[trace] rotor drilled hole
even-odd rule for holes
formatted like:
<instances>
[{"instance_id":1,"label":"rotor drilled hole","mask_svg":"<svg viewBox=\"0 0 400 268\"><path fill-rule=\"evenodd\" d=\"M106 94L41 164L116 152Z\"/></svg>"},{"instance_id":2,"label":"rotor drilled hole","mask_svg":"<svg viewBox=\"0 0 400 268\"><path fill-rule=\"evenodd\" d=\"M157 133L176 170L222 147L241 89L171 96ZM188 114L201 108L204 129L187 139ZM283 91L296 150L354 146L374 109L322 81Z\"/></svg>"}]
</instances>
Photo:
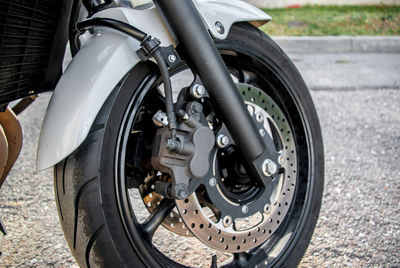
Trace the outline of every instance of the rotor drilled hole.
<instances>
[{"instance_id":1,"label":"rotor drilled hole","mask_svg":"<svg viewBox=\"0 0 400 268\"><path fill-rule=\"evenodd\" d=\"M194 210L194 214L197 215L198 214L198 210L196 210L198 209Z\"/></svg>"},{"instance_id":2,"label":"rotor drilled hole","mask_svg":"<svg viewBox=\"0 0 400 268\"><path fill-rule=\"evenodd\" d=\"M210 236L208 236L208 241L211 241L212 239L212 237Z\"/></svg>"},{"instance_id":3,"label":"rotor drilled hole","mask_svg":"<svg viewBox=\"0 0 400 268\"><path fill-rule=\"evenodd\" d=\"M272 232L272 230L269 230L269 234L273 233Z\"/></svg>"},{"instance_id":4,"label":"rotor drilled hole","mask_svg":"<svg viewBox=\"0 0 400 268\"><path fill-rule=\"evenodd\" d=\"M249 238L251 236L251 232L249 232L248 234Z\"/></svg>"},{"instance_id":5,"label":"rotor drilled hole","mask_svg":"<svg viewBox=\"0 0 400 268\"><path fill-rule=\"evenodd\" d=\"M187 210L185 209L181 212L183 212L183 214L187 214Z\"/></svg>"},{"instance_id":6,"label":"rotor drilled hole","mask_svg":"<svg viewBox=\"0 0 400 268\"><path fill-rule=\"evenodd\" d=\"M225 245L225 250L226 250L230 247L228 245Z\"/></svg>"},{"instance_id":7,"label":"rotor drilled hole","mask_svg":"<svg viewBox=\"0 0 400 268\"><path fill-rule=\"evenodd\" d=\"M253 243L256 243L257 241L257 239L255 237L253 240Z\"/></svg>"},{"instance_id":8,"label":"rotor drilled hole","mask_svg":"<svg viewBox=\"0 0 400 268\"><path fill-rule=\"evenodd\" d=\"M212 228L210 227L212 226L210 222L208 225L208 228Z\"/></svg>"},{"instance_id":9,"label":"rotor drilled hole","mask_svg":"<svg viewBox=\"0 0 400 268\"><path fill-rule=\"evenodd\" d=\"M221 230L218 230L218 234L221 234Z\"/></svg>"},{"instance_id":10,"label":"rotor drilled hole","mask_svg":"<svg viewBox=\"0 0 400 268\"><path fill-rule=\"evenodd\" d=\"M234 236L233 235L232 240L236 240L236 236Z\"/></svg>"},{"instance_id":11,"label":"rotor drilled hole","mask_svg":"<svg viewBox=\"0 0 400 268\"><path fill-rule=\"evenodd\" d=\"M191 226L193 228L195 228L195 223L192 223Z\"/></svg>"},{"instance_id":12,"label":"rotor drilled hole","mask_svg":"<svg viewBox=\"0 0 400 268\"><path fill-rule=\"evenodd\" d=\"M202 225L201 223L199 227L201 228L199 229L201 229L205 228L204 227L203 223Z\"/></svg>"},{"instance_id":13,"label":"rotor drilled hole","mask_svg":"<svg viewBox=\"0 0 400 268\"><path fill-rule=\"evenodd\" d=\"M185 199L184 202L187 203L190 201L187 199Z\"/></svg>"},{"instance_id":14,"label":"rotor drilled hole","mask_svg":"<svg viewBox=\"0 0 400 268\"><path fill-rule=\"evenodd\" d=\"M280 224L280 222L281 221L277 220L277 224Z\"/></svg>"},{"instance_id":15,"label":"rotor drilled hole","mask_svg":"<svg viewBox=\"0 0 400 268\"><path fill-rule=\"evenodd\" d=\"M224 238L222 237L220 240L221 244L222 243L224 242Z\"/></svg>"},{"instance_id":16,"label":"rotor drilled hole","mask_svg":"<svg viewBox=\"0 0 400 268\"><path fill-rule=\"evenodd\" d=\"M259 226L257 229L257 232L261 232L259 231L261 230Z\"/></svg>"},{"instance_id":17,"label":"rotor drilled hole","mask_svg":"<svg viewBox=\"0 0 400 268\"><path fill-rule=\"evenodd\" d=\"M243 239L243 244L247 243L246 242L246 239Z\"/></svg>"},{"instance_id":18,"label":"rotor drilled hole","mask_svg":"<svg viewBox=\"0 0 400 268\"><path fill-rule=\"evenodd\" d=\"M288 202L285 202L286 207L288 204Z\"/></svg>"},{"instance_id":19,"label":"rotor drilled hole","mask_svg":"<svg viewBox=\"0 0 400 268\"><path fill-rule=\"evenodd\" d=\"M264 228L262 232L264 235L266 232L266 230Z\"/></svg>"},{"instance_id":20,"label":"rotor drilled hole","mask_svg":"<svg viewBox=\"0 0 400 268\"><path fill-rule=\"evenodd\" d=\"M240 250L240 246L237 246L237 250Z\"/></svg>"}]
</instances>

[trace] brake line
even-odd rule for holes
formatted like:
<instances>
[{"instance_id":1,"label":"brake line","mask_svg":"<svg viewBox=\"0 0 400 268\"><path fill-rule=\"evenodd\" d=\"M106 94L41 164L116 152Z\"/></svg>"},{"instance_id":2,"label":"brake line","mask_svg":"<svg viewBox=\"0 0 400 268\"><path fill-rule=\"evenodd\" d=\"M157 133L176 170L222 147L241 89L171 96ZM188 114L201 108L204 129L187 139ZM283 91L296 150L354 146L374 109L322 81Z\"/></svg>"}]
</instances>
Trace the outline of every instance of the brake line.
<instances>
[{"instance_id":1,"label":"brake line","mask_svg":"<svg viewBox=\"0 0 400 268\"><path fill-rule=\"evenodd\" d=\"M170 53L175 53L172 47L164 48L160 46L160 42L157 38L153 38L149 35L133 26L123 22L114 19L104 18L91 18L77 23L75 33L74 32L73 44L71 44L73 50L78 51L80 46L79 36L91 29L95 27L103 27L110 28L127 35L139 41L140 43L141 49L136 52L141 61L145 61L152 57L154 58L158 65L162 77L166 102L166 112L168 120L168 126L171 132L171 139L168 144L170 149L174 150L179 147L179 143L176 138L177 121L173 102L172 87L167 63L168 59L163 56L162 49L166 49Z\"/></svg>"}]
</instances>

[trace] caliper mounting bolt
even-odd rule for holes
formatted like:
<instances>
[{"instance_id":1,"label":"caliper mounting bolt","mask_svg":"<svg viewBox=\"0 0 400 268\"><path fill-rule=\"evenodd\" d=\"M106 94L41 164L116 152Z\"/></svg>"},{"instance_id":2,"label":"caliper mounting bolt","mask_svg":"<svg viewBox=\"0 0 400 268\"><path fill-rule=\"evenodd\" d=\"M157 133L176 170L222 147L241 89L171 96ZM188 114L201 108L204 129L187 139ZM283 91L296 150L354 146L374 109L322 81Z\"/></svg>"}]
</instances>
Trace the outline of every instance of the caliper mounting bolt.
<instances>
[{"instance_id":1,"label":"caliper mounting bolt","mask_svg":"<svg viewBox=\"0 0 400 268\"><path fill-rule=\"evenodd\" d=\"M194 84L191 88L190 92L192 96L199 99L201 98L205 95L206 91L204 86L200 84Z\"/></svg>"}]
</instances>

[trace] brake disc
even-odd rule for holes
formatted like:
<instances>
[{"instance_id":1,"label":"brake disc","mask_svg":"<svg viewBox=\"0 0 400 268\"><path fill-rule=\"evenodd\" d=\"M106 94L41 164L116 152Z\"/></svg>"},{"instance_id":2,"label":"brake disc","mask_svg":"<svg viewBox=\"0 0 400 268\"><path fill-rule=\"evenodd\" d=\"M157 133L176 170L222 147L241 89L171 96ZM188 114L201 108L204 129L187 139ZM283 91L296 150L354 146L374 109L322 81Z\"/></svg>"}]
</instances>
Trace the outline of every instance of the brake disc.
<instances>
[{"instance_id":1,"label":"brake disc","mask_svg":"<svg viewBox=\"0 0 400 268\"><path fill-rule=\"evenodd\" d=\"M213 177L206 181L204 185L207 195L212 204L206 203L200 193L195 193L186 199L176 201L177 208L186 226L194 236L208 246L220 251L235 253L249 250L263 243L275 232L282 222L288 211L293 198L296 185L296 177L297 157L293 134L287 119L274 100L264 92L256 87L244 84L238 84L238 88L246 104L250 114L253 118L262 136L269 135L274 141L280 156L278 160L282 168L280 173L275 178L271 186L261 191L255 199L243 204L225 195L223 189L223 183L224 179L218 169L218 163L216 154L213 160ZM245 229L239 226L243 219L248 220ZM256 214L260 220L252 220ZM215 214L210 216L210 211ZM219 212L216 216L215 211Z\"/></svg>"},{"instance_id":2,"label":"brake disc","mask_svg":"<svg viewBox=\"0 0 400 268\"><path fill-rule=\"evenodd\" d=\"M189 237L193 236L191 232L187 228L179 214L178 211L172 210L166 218L162 221L162 226L170 231L183 236L189 236ZM144 186L143 188L138 188L143 201L150 214L158 207L160 203L163 198L162 196L153 191L149 193L143 190ZM152 185L148 185L148 189L152 187Z\"/></svg>"}]
</instances>

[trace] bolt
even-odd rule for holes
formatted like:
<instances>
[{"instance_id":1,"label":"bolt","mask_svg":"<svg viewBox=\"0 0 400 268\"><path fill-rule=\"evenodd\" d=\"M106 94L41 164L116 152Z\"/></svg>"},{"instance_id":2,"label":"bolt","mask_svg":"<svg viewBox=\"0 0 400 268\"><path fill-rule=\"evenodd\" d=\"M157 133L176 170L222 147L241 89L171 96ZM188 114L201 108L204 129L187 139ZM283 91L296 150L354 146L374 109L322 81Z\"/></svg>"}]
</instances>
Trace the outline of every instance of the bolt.
<instances>
[{"instance_id":1,"label":"bolt","mask_svg":"<svg viewBox=\"0 0 400 268\"><path fill-rule=\"evenodd\" d=\"M262 123L264 121L264 117L262 113L260 112L256 114L256 120L260 123Z\"/></svg>"},{"instance_id":2,"label":"bolt","mask_svg":"<svg viewBox=\"0 0 400 268\"><path fill-rule=\"evenodd\" d=\"M249 206L246 205L242 206L241 210L243 214L247 214L248 212L248 207Z\"/></svg>"},{"instance_id":3,"label":"bolt","mask_svg":"<svg viewBox=\"0 0 400 268\"><path fill-rule=\"evenodd\" d=\"M215 187L217 183L217 182L215 178L211 178L209 181L209 185L212 187Z\"/></svg>"},{"instance_id":4,"label":"bolt","mask_svg":"<svg viewBox=\"0 0 400 268\"><path fill-rule=\"evenodd\" d=\"M178 58L174 55L172 54L168 56L168 58L169 62L174 63L177 59Z\"/></svg>"},{"instance_id":5,"label":"bolt","mask_svg":"<svg viewBox=\"0 0 400 268\"><path fill-rule=\"evenodd\" d=\"M200 103L196 102L191 102L189 106L189 111L190 109L191 114L201 113L203 111L203 107Z\"/></svg>"},{"instance_id":6,"label":"bolt","mask_svg":"<svg viewBox=\"0 0 400 268\"><path fill-rule=\"evenodd\" d=\"M284 157L281 155L278 157L278 163L281 165L283 165L285 161Z\"/></svg>"},{"instance_id":7,"label":"bolt","mask_svg":"<svg viewBox=\"0 0 400 268\"><path fill-rule=\"evenodd\" d=\"M264 212L268 214L269 214L271 209L270 204L266 204L264 207Z\"/></svg>"},{"instance_id":8,"label":"bolt","mask_svg":"<svg viewBox=\"0 0 400 268\"><path fill-rule=\"evenodd\" d=\"M223 225L226 227L230 226L232 223L232 217L228 215L224 217L223 220Z\"/></svg>"},{"instance_id":9,"label":"bolt","mask_svg":"<svg viewBox=\"0 0 400 268\"><path fill-rule=\"evenodd\" d=\"M176 193L176 197L180 199L184 199L187 198L188 194L187 188L186 186L182 184L178 184L175 188Z\"/></svg>"},{"instance_id":10,"label":"bolt","mask_svg":"<svg viewBox=\"0 0 400 268\"><path fill-rule=\"evenodd\" d=\"M224 34L225 30L223 24L221 22L217 21L215 24L216 31L220 34Z\"/></svg>"},{"instance_id":11,"label":"bolt","mask_svg":"<svg viewBox=\"0 0 400 268\"><path fill-rule=\"evenodd\" d=\"M274 175L277 171L277 164L275 163L271 160L270 159L266 159L263 163L262 166L262 170L265 176L269 176Z\"/></svg>"},{"instance_id":12,"label":"bolt","mask_svg":"<svg viewBox=\"0 0 400 268\"><path fill-rule=\"evenodd\" d=\"M223 135L225 134L220 134L217 139L217 143L218 147L223 148L224 148L228 145L230 141L228 137L229 136Z\"/></svg>"},{"instance_id":13,"label":"bolt","mask_svg":"<svg viewBox=\"0 0 400 268\"><path fill-rule=\"evenodd\" d=\"M204 86L200 84L194 84L191 89L191 95L196 98L202 98L204 95L206 91Z\"/></svg>"},{"instance_id":14,"label":"bolt","mask_svg":"<svg viewBox=\"0 0 400 268\"><path fill-rule=\"evenodd\" d=\"M265 130L264 129L260 129L259 131L260 135L264 137L265 135Z\"/></svg>"}]
</instances>

